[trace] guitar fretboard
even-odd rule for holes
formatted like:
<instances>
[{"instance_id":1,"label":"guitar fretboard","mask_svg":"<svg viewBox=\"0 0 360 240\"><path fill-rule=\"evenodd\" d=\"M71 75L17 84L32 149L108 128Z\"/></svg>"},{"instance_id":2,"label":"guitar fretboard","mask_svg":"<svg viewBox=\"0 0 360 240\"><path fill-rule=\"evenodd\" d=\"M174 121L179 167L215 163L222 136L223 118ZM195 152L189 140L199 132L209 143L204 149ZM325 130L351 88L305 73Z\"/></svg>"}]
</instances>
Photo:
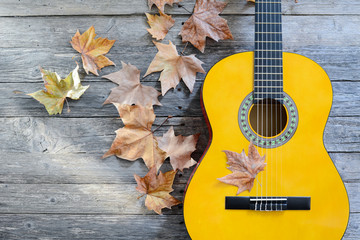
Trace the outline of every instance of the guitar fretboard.
<instances>
[{"instance_id":1,"label":"guitar fretboard","mask_svg":"<svg viewBox=\"0 0 360 240\"><path fill-rule=\"evenodd\" d=\"M254 70L254 101L257 102L260 100L271 98L282 102L283 96L283 72L282 49L282 32L281 9L281 0L256 0L255 7L255 47Z\"/></svg>"}]
</instances>

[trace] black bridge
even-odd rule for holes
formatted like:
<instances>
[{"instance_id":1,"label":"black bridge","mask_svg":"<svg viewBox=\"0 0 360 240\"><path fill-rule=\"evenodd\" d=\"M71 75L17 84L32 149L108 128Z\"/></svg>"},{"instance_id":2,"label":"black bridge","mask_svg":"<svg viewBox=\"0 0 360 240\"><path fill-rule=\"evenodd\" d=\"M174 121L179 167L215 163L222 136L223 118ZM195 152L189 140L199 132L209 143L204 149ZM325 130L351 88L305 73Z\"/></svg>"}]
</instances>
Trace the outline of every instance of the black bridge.
<instances>
[{"instance_id":1,"label":"black bridge","mask_svg":"<svg viewBox=\"0 0 360 240\"><path fill-rule=\"evenodd\" d=\"M310 197L259 197L245 197L229 196L225 198L225 209L251 210L266 211L273 211L294 210L310 210Z\"/></svg>"}]
</instances>

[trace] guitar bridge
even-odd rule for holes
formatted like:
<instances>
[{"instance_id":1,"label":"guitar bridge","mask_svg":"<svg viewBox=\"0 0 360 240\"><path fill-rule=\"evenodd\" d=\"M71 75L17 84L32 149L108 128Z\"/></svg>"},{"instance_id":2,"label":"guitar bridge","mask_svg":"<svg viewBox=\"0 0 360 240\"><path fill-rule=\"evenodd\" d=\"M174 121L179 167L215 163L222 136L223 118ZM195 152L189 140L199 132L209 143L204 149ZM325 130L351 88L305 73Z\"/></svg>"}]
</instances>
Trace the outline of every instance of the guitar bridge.
<instances>
[{"instance_id":1,"label":"guitar bridge","mask_svg":"<svg viewBox=\"0 0 360 240\"><path fill-rule=\"evenodd\" d=\"M245 210L268 211L273 211L294 210L310 210L310 202L311 198L309 197L252 197L248 197L226 196L225 199L225 209L240 210Z\"/></svg>"}]
</instances>

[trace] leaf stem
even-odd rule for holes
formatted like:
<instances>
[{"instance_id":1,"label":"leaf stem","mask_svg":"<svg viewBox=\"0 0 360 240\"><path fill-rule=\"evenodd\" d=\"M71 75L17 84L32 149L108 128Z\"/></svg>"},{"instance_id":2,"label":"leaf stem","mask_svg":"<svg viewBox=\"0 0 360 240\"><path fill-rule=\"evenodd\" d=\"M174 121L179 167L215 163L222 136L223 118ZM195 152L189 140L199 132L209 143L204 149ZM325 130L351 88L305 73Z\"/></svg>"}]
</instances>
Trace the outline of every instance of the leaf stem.
<instances>
[{"instance_id":1,"label":"leaf stem","mask_svg":"<svg viewBox=\"0 0 360 240\"><path fill-rule=\"evenodd\" d=\"M182 52L181 51L181 55L184 55L184 53L188 45L188 42L186 42L185 46Z\"/></svg>"},{"instance_id":2,"label":"leaf stem","mask_svg":"<svg viewBox=\"0 0 360 240\"><path fill-rule=\"evenodd\" d=\"M66 97L65 96L65 100L67 105L67 111L68 113L71 112L69 105L69 104Z\"/></svg>"},{"instance_id":3,"label":"leaf stem","mask_svg":"<svg viewBox=\"0 0 360 240\"><path fill-rule=\"evenodd\" d=\"M143 196L147 194L143 194L137 197L137 199L139 199L143 197Z\"/></svg>"},{"instance_id":4,"label":"leaf stem","mask_svg":"<svg viewBox=\"0 0 360 240\"><path fill-rule=\"evenodd\" d=\"M172 118L172 116L168 116L156 129L152 131L152 133L156 132L168 119Z\"/></svg>"}]
</instances>

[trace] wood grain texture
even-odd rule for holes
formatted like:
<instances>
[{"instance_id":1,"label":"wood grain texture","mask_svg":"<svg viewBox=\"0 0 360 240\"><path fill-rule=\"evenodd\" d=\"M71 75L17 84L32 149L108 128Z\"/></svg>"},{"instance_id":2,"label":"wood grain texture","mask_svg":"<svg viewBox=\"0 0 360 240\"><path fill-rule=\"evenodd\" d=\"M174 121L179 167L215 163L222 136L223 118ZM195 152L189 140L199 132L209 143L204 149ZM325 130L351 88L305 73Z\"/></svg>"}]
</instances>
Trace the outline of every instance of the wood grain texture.
<instances>
[{"instance_id":1,"label":"wood grain texture","mask_svg":"<svg viewBox=\"0 0 360 240\"><path fill-rule=\"evenodd\" d=\"M106 0L102 1L92 0L88 0L84 1L80 0L75 1L69 0L58 1L44 0L24 0L18 1L6 0L2 0L0 4L0 16L50 16L59 15L63 16L70 15L125 15L141 14L149 10L144 0L135 1L131 0L124 0L120 1L114 0ZM360 10L360 5L357 1L345 0L340 1L332 0L315 0L309 1L303 0L296 4L291 0L287 0L283 2L283 14L330 14L334 15L339 14L358 14ZM253 14L253 4L245 2L247 0L228 0L228 7L224 10L223 14ZM187 14L187 11L175 5L174 9L167 5L165 8L165 13L178 14ZM183 0L180 4L190 11L191 11L194 5L194 1L190 0Z\"/></svg>"},{"instance_id":2,"label":"wood grain texture","mask_svg":"<svg viewBox=\"0 0 360 240\"><path fill-rule=\"evenodd\" d=\"M154 215L143 206L144 197L138 202L133 173L144 176L147 170L141 159L131 162L113 157L101 159L115 137L114 131L123 125L112 105L102 105L114 84L80 70L84 85L91 85L79 101L69 101L71 112L55 116L49 117L43 106L33 99L23 94L16 94L12 91L32 92L43 88L39 67L55 71L64 77L75 67L75 61L81 62L78 53L71 48L69 41L78 28L82 32L93 25L100 36L117 40L107 56L118 65L102 69L100 76L122 69L120 61L130 62L138 67L143 75L157 51L147 31L145 12L157 13L155 8L149 10L145 0L85 0L19 0L1 0L0 6L0 135L0 239L189 239L184 225L181 205L165 210L163 216ZM348 190L351 208L350 220L344 239L353 240L360 238L360 146L360 47L360 2L351 0L300 0L297 5L291 0L287 0L283 2L284 42L285 51L298 53L313 59L325 69L332 81L334 96L333 106L324 136L324 142ZM163 106L154 108L158 117L154 125L154 129L169 115L176 116L163 125L156 134L161 135L173 124L176 134L188 135L201 132L200 139L193 157L198 161L207 144L208 131L202 115L200 103L200 90L205 74L198 74L193 94L181 83L160 99ZM203 61L206 72L219 60L234 53L252 50L254 37L254 6L244 1L228 0L228 6L223 13L234 35L234 40L216 42L208 39L204 55L190 45L185 49L185 54L194 54ZM178 34L183 23L188 17L195 0L183 0L183 8L165 6L166 13L172 14L176 22L164 42L171 40L181 52L184 46ZM192 171L186 170L176 175L174 196L182 200L184 187ZM141 81L160 90L159 74L152 74ZM172 169L168 161L162 167L163 172Z\"/></svg>"},{"instance_id":3,"label":"wood grain texture","mask_svg":"<svg viewBox=\"0 0 360 240\"><path fill-rule=\"evenodd\" d=\"M48 113L44 111L45 107L29 96L22 94L15 94L14 91L21 91L25 93L31 93L44 88L43 83L37 82L35 83L4 83L0 84L0 100L3 104L0 105L0 116L5 117L33 116L40 117L47 117ZM66 104L61 117L119 117L112 104L102 105L108 96L111 88L117 86L104 78L101 82L83 82L83 85L90 85L90 87L81 98L81 101L69 99L70 112L67 113ZM185 85L182 81L174 90L170 90L164 97L160 96L159 99L162 104L162 107L154 106L155 112L159 116L198 117L202 117L202 112L200 102L200 96L202 81L195 82L194 91L191 94ZM360 82L342 81L342 82L332 82L334 95L332 109L329 117L355 117L360 116L360 96L356 93L360 92ZM148 82L143 85L151 86L160 91L160 82Z\"/></svg>"}]
</instances>

